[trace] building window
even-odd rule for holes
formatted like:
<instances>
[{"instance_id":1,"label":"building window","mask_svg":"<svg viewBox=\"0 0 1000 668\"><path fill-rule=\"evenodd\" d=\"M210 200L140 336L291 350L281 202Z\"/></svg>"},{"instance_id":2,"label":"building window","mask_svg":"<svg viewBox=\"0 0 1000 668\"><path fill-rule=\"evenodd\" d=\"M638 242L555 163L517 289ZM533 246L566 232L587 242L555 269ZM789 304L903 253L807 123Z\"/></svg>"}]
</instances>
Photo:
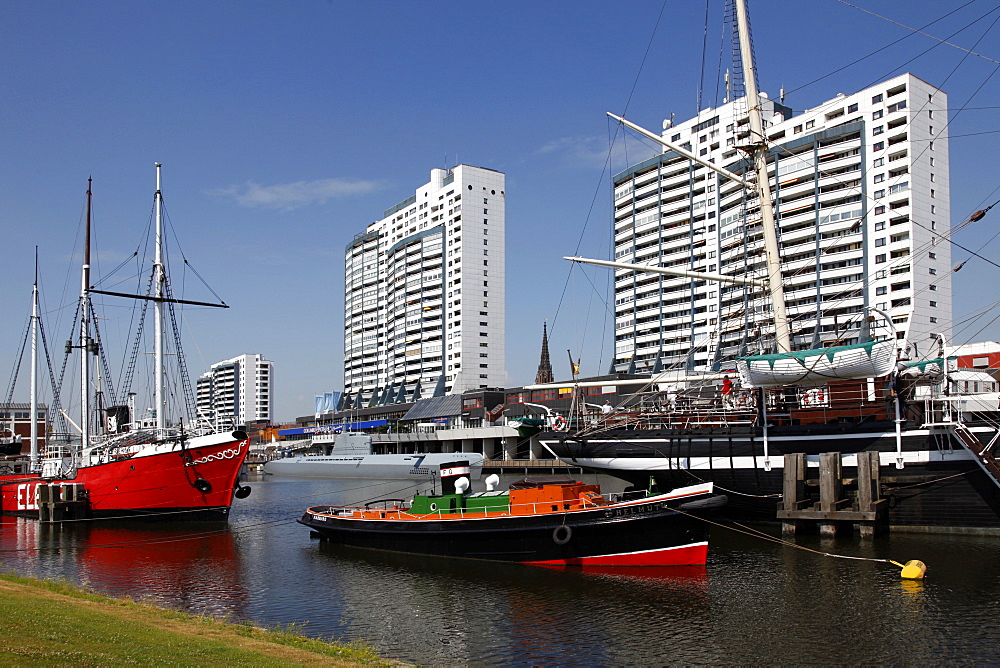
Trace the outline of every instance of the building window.
<instances>
[{"instance_id":1,"label":"building window","mask_svg":"<svg viewBox=\"0 0 1000 668\"><path fill-rule=\"evenodd\" d=\"M880 247L886 245L886 239L884 238L877 238L875 241L875 245L876 247Z\"/></svg>"},{"instance_id":2,"label":"building window","mask_svg":"<svg viewBox=\"0 0 1000 668\"><path fill-rule=\"evenodd\" d=\"M880 231L885 229L885 222L877 222L874 227L875 231Z\"/></svg>"},{"instance_id":3,"label":"building window","mask_svg":"<svg viewBox=\"0 0 1000 668\"><path fill-rule=\"evenodd\" d=\"M880 103L883 99L883 94L879 94L872 97L872 104L875 104Z\"/></svg>"},{"instance_id":4,"label":"building window","mask_svg":"<svg viewBox=\"0 0 1000 668\"><path fill-rule=\"evenodd\" d=\"M855 103L848 106L847 111L849 113L857 112L859 107L858 103Z\"/></svg>"},{"instance_id":5,"label":"building window","mask_svg":"<svg viewBox=\"0 0 1000 668\"><path fill-rule=\"evenodd\" d=\"M885 205L878 205L880 206L876 206L874 210L874 214L877 215L884 214L886 209Z\"/></svg>"},{"instance_id":6,"label":"building window","mask_svg":"<svg viewBox=\"0 0 1000 668\"><path fill-rule=\"evenodd\" d=\"M930 322L930 323L935 324L937 323L937 318L932 316L932 317L929 318Z\"/></svg>"},{"instance_id":7,"label":"building window","mask_svg":"<svg viewBox=\"0 0 1000 668\"><path fill-rule=\"evenodd\" d=\"M932 300L929 303L930 307L937 307L937 302Z\"/></svg>"},{"instance_id":8,"label":"building window","mask_svg":"<svg viewBox=\"0 0 1000 668\"><path fill-rule=\"evenodd\" d=\"M880 286L876 288L876 295L880 296L883 295L887 294L887 287L885 286Z\"/></svg>"},{"instance_id":9,"label":"building window","mask_svg":"<svg viewBox=\"0 0 1000 668\"><path fill-rule=\"evenodd\" d=\"M815 125L815 120L810 120L806 122L805 127L806 129L810 129L814 127Z\"/></svg>"},{"instance_id":10,"label":"building window","mask_svg":"<svg viewBox=\"0 0 1000 668\"><path fill-rule=\"evenodd\" d=\"M874 193L874 198L876 199L880 199L884 197L885 195L885 190L881 189L880 190L876 190Z\"/></svg>"},{"instance_id":11,"label":"building window","mask_svg":"<svg viewBox=\"0 0 1000 668\"><path fill-rule=\"evenodd\" d=\"M873 168L877 168L883 166L884 162L884 158L878 158L873 161Z\"/></svg>"},{"instance_id":12,"label":"building window","mask_svg":"<svg viewBox=\"0 0 1000 668\"><path fill-rule=\"evenodd\" d=\"M884 172L879 174L875 174L873 183L880 183L884 181L885 180L885 176Z\"/></svg>"},{"instance_id":13,"label":"building window","mask_svg":"<svg viewBox=\"0 0 1000 668\"><path fill-rule=\"evenodd\" d=\"M879 254L875 256L875 263L882 263L886 262L886 254Z\"/></svg>"},{"instance_id":14,"label":"building window","mask_svg":"<svg viewBox=\"0 0 1000 668\"><path fill-rule=\"evenodd\" d=\"M878 142L873 145L873 150L875 151L879 151L884 149L884 142Z\"/></svg>"},{"instance_id":15,"label":"building window","mask_svg":"<svg viewBox=\"0 0 1000 668\"><path fill-rule=\"evenodd\" d=\"M793 128L793 133L800 133L802 132L803 126L802 125L798 125Z\"/></svg>"},{"instance_id":16,"label":"building window","mask_svg":"<svg viewBox=\"0 0 1000 668\"><path fill-rule=\"evenodd\" d=\"M875 126L872 131L873 136L881 134L884 132L884 126L880 125L881 126Z\"/></svg>"},{"instance_id":17,"label":"building window","mask_svg":"<svg viewBox=\"0 0 1000 668\"><path fill-rule=\"evenodd\" d=\"M883 110L879 109L881 110L877 110L872 113L872 120L877 120L883 117Z\"/></svg>"}]
</instances>

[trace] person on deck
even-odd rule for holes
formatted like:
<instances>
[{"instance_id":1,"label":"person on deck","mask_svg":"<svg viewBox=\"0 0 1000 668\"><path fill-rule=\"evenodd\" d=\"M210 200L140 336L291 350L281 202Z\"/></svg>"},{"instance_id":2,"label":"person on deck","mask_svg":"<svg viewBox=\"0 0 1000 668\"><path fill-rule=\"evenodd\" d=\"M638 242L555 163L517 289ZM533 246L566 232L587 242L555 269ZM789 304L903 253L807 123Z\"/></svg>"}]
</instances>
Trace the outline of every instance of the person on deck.
<instances>
[{"instance_id":1,"label":"person on deck","mask_svg":"<svg viewBox=\"0 0 1000 668\"><path fill-rule=\"evenodd\" d=\"M731 407L732 403L733 390L734 388L732 380L726 375L724 375L721 390L722 403L724 408Z\"/></svg>"}]
</instances>

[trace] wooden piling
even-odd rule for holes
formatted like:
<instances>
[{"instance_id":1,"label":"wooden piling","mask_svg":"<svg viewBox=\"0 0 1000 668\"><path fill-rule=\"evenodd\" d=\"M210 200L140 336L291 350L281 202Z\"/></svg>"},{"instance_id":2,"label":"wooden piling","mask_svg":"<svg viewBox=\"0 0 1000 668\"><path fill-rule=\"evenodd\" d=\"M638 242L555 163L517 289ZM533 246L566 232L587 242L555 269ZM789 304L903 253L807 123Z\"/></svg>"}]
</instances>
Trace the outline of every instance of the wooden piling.
<instances>
[{"instance_id":1,"label":"wooden piling","mask_svg":"<svg viewBox=\"0 0 1000 668\"><path fill-rule=\"evenodd\" d=\"M874 517L869 520L860 520L855 525L862 537L871 537L881 532L887 528L887 501L881 498L880 471L880 457L878 452L863 452L858 454L857 506L860 512L872 513Z\"/></svg>"},{"instance_id":2,"label":"wooden piling","mask_svg":"<svg viewBox=\"0 0 1000 668\"><path fill-rule=\"evenodd\" d=\"M849 523L854 525L863 537L868 537L888 528L888 502L881 497L879 452L862 452L857 454L858 475L856 480L845 480L843 476L841 452L821 453L819 459L818 499L810 495L808 487L817 488L817 481L809 483L805 454L786 455L783 483L783 501L776 517L782 521L782 533L789 535L813 521L823 536L836 536L840 526ZM857 485L854 503L847 495L845 487Z\"/></svg>"},{"instance_id":3,"label":"wooden piling","mask_svg":"<svg viewBox=\"0 0 1000 668\"><path fill-rule=\"evenodd\" d=\"M842 465L841 452L830 452L820 454L819 480L820 484L820 500L818 506L820 511L827 514L827 519L819 521L819 531L822 536L834 537L837 533L838 525L834 517L842 501Z\"/></svg>"},{"instance_id":4,"label":"wooden piling","mask_svg":"<svg viewBox=\"0 0 1000 668\"><path fill-rule=\"evenodd\" d=\"M59 523L67 520L80 519L86 517L89 502L86 490L82 484L74 483L64 483L46 484L38 484L36 492L38 503L39 521L45 523Z\"/></svg>"},{"instance_id":5,"label":"wooden piling","mask_svg":"<svg viewBox=\"0 0 1000 668\"><path fill-rule=\"evenodd\" d=\"M784 455L783 488L783 496L782 511L798 511L804 506L810 503L805 493L806 465L806 457L804 453L793 453ZM787 535L794 535L800 527L800 520L790 516L782 521L782 534Z\"/></svg>"}]
</instances>

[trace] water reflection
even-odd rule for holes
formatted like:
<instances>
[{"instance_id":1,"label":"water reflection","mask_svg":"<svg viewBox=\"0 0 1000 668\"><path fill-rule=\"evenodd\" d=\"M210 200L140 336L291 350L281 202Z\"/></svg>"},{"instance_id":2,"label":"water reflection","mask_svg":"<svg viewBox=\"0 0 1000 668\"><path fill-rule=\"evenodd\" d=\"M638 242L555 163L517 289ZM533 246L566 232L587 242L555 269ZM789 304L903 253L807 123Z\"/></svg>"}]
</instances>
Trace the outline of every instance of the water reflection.
<instances>
[{"instance_id":1,"label":"water reflection","mask_svg":"<svg viewBox=\"0 0 1000 668\"><path fill-rule=\"evenodd\" d=\"M310 539L308 530L294 522L306 506L413 494L405 483L306 481L270 477L254 484L254 495L234 509L229 527L166 526L149 529L108 525L53 527L15 518L0 519L0 565L26 574L71 580L113 593L149 598L196 612L217 612L267 625L297 623L314 636L372 642L384 656L422 664L609 666L613 665L825 663L994 663L1000 600L1000 584L994 574L1000 538L895 534L864 542L851 537L798 536L793 541L811 553L713 527L707 567L579 569L427 558L331 546ZM929 565L926 581L902 581L896 565L825 557L822 552L901 561L918 558Z\"/></svg>"},{"instance_id":2,"label":"water reflection","mask_svg":"<svg viewBox=\"0 0 1000 668\"><path fill-rule=\"evenodd\" d=\"M635 635L637 614L655 609L664 619L655 626L674 616L691 621L704 620L708 610L708 574L705 568L538 568L524 565L426 558L316 543L328 572L336 572L342 601L353 632L372 637L377 646L387 648L389 654L434 663L489 662L540 665L608 665L621 662L617 649Z\"/></svg>"},{"instance_id":3,"label":"water reflection","mask_svg":"<svg viewBox=\"0 0 1000 668\"><path fill-rule=\"evenodd\" d=\"M240 565L233 537L227 524L165 524L151 527L132 524L70 524L60 527L22 518L3 517L0 523L0 542L4 563L21 571L41 577L70 579L75 583L114 595L122 595L169 605L179 609L206 613L239 615L246 609L247 593L243 586Z\"/></svg>"}]
</instances>

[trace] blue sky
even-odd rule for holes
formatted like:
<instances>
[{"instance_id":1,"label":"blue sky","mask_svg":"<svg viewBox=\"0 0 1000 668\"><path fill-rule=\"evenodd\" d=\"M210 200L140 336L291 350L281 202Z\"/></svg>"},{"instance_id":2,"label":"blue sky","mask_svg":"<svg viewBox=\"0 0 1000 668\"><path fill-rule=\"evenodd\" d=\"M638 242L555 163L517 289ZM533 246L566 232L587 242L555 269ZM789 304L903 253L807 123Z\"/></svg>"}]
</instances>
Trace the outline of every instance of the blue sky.
<instances>
[{"instance_id":1,"label":"blue sky","mask_svg":"<svg viewBox=\"0 0 1000 668\"><path fill-rule=\"evenodd\" d=\"M531 382L537 366L542 322L548 320L557 376L566 376L565 350L582 357L582 374L605 373L610 362L610 317L594 286L606 290L607 270L574 270L560 257L573 254L607 257L610 201L607 175L652 153L647 143L631 138L609 154L610 110L655 130L670 113L686 120L701 107L714 106L719 100L721 0L711 0L703 67L705 4L696 1L382 2L38 2L0 4L0 57L5 64L0 102L0 227L5 268L0 279L0 368L5 386L29 311L33 248L39 246L49 340L66 340L70 323L62 306L78 292L79 235L87 176L93 175L98 276L132 253L150 216L156 160L164 164L163 189L169 217L187 260L232 309L185 309L185 347L194 375L220 359L259 352L276 363L277 420L311 413L314 394L342 387L343 249L353 236L428 180L430 169L460 162L497 169L507 174L507 350L509 385ZM975 107L951 115L952 223L1000 198L995 158L1000 151L1000 72L1000 28L997 2L952 3L814 0L754 2L751 14L760 88L775 97L783 85L787 104L800 111L907 70L949 92L951 107ZM994 300L1000 270L974 258L954 277L956 320ZM958 242L1000 263L1000 208L956 237ZM208 301L213 297L191 274L174 272L175 287L189 299ZM915 28L958 10L924 31L993 59L978 57L862 11L857 6ZM109 348L128 322L121 302L106 308ZM1000 325L965 330L965 338L1000 340ZM912 36L856 64L848 64L907 35ZM723 69L730 60L727 37L722 53ZM14 397L27 401L26 383ZM956 247L955 263L969 255Z\"/></svg>"}]
</instances>

